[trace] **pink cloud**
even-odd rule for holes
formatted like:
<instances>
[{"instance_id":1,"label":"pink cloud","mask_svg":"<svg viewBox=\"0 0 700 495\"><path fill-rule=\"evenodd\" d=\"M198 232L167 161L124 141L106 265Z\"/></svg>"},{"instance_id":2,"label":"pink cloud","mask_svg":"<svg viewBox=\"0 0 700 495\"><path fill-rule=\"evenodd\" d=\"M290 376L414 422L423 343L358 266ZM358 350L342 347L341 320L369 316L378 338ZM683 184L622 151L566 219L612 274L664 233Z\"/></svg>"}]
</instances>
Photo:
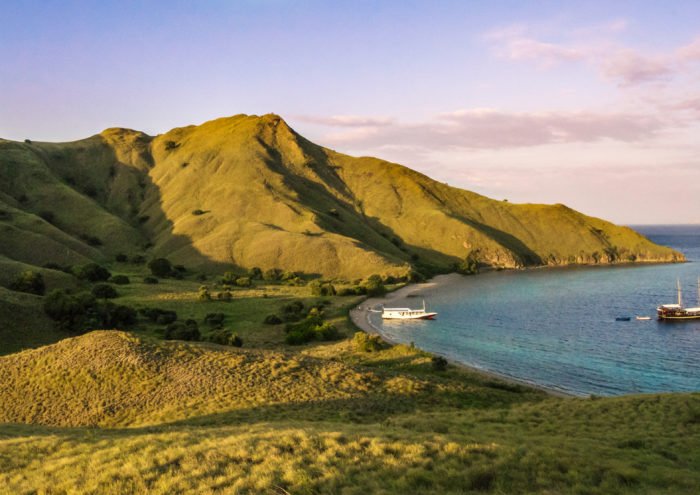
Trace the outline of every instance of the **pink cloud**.
<instances>
[{"instance_id":1,"label":"pink cloud","mask_svg":"<svg viewBox=\"0 0 700 495\"><path fill-rule=\"evenodd\" d=\"M393 123L393 119L385 117L371 117L351 115L338 115L325 117L321 116L311 116L306 115L302 116L297 116L295 120L316 124L335 127L378 127L391 125Z\"/></svg>"},{"instance_id":2,"label":"pink cloud","mask_svg":"<svg viewBox=\"0 0 700 495\"><path fill-rule=\"evenodd\" d=\"M644 56L634 51L633 50L620 50L603 58L599 63L602 72L607 78L620 81L624 85L634 85L642 83L670 78L675 72L672 61L659 57Z\"/></svg>"},{"instance_id":3,"label":"pink cloud","mask_svg":"<svg viewBox=\"0 0 700 495\"><path fill-rule=\"evenodd\" d=\"M324 141L336 145L350 145L354 147L375 148L390 146L431 149L452 148L479 149L498 149L524 147L558 143L592 142L606 139L627 142L634 142L649 138L669 124L654 116L634 113L556 112L525 113L507 112L490 109L468 109L440 115L436 118L426 122L407 124L399 123L378 127L362 127L326 136Z\"/></svg>"}]
</instances>

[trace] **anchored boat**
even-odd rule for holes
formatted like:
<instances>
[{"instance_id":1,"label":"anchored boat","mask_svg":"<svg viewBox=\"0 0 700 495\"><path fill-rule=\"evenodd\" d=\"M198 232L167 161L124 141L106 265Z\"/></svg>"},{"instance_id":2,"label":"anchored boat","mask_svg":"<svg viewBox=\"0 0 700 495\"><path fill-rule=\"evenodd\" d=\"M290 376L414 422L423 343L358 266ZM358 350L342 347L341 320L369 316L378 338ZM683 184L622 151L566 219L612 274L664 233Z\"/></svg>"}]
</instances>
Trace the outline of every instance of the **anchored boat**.
<instances>
[{"instance_id":1,"label":"anchored boat","mask_svg":"<svg viewBox=\"0 0 700 495\"><path fill-rule=\"evenodd\" d=\"M683 305L680 281L677 279L677 292L678 302L674 304L668 304L660 305L657 309L657 315L659 320L681 320L700 319L700 307L685 308ZM700 277L698 280L698 296L700 299Z\"/></svg>"},{"instance_id":2,"label":"anchored boat","mask_svg":"<svg viewBox=\"0 0 700 495\"><path fill-rule=\"evenodd\" d=\"M401 308L388 308L382 307L381 315L383 319L433 319L437 316L437 312L427 312L425 302L423 299L423 304L421 309Z\"/></svg>"}]
</instances>

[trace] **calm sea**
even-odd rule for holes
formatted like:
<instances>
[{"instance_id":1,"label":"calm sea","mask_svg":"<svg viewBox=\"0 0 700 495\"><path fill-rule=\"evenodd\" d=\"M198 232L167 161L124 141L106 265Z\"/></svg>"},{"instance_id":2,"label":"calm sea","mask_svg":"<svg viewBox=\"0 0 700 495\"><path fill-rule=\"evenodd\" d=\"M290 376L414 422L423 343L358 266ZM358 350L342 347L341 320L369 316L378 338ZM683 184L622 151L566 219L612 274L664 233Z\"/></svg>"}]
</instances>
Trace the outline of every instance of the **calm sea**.
<instances>
[{"instance_id":1,"label":"calm sea","mask_svg":"<svg viewBox=\"0 0 700 495\"><path fill-rule=\"evenodd\" d=\"M690 262L681 264L605 267L587 267L494 272L464 278L447 286L420 291L419 296L396 301L396 305L419 307L424 296L430 310L440 313L435 321L396 322L382 321L378 314L372 314L372 323L393 340L407 343L414 342L418 347L485 370L578 395L599 395L700 390L700 321L670 323L656 321L655 309L658 304L676 302L676 280L680 278L684 302L688 306L698 305L698 278L700 274L700 226L639 226L633 227L655 242L672 247L684 253ZM652 316L652 321L636 321L635 316ZM616 321L616 317L632 317L628 322Z\"/></svg>"}]
</instances>

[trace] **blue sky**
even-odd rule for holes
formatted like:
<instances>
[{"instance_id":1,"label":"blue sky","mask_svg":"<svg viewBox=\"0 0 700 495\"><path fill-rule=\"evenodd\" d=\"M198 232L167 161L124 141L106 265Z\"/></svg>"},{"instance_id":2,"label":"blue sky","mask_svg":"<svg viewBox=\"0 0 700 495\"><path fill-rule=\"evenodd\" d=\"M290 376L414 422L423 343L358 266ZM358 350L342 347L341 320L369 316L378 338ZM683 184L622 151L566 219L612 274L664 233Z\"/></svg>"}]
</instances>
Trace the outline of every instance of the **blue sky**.
<instances>
[{"instance_id":1,"label":"blue sky","mask_svg":"<svg viewBox=\"0 0 700 495\"><path fill-rule=\"evenodd\" d=\"M156 134L171 128L238 113L279 113L299 132L318 143L351 154L380 156L418 169L439 180L501 199L519 202L562 202L589 214L623 223L700 222L700 2L609 2L323 1L253 0L233 2L72 2L68 1L16 2L3 5L0 43L0 135L5 138L62 141L87 137L107 127L124 126Z\"/></svg>"}]
</instances>

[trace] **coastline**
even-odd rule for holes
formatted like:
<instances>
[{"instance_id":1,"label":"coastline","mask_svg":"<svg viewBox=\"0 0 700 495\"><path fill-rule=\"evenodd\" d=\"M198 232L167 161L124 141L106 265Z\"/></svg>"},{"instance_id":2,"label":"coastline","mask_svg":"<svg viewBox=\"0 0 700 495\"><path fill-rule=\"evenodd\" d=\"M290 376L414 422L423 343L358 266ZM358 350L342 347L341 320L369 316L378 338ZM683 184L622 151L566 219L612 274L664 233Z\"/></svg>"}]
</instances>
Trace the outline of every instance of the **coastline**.
<instances>
[{"instance_id":1,"label":"coastline","mask_svg":"<svg viewBox=\"0 0 700 495\"><path fill-rule=\"evenodd\" d=\"M460 279L463 275L452 273L435 276L427 282L408 284L388 293L382 297L374 297L365 299L362 303L349 311L349 318L355 326L369 334L378 336L388 343L394 345L401 343L388 337L369 321L369 310L379 304L386 304L392 301L426 289L446 286ZM566 398L574 398L579 396L544 386L468 365L450 358L446 358L450 364L488 378L526 387L544 392L553 397Z\"/></svg>"}]
</instances>

